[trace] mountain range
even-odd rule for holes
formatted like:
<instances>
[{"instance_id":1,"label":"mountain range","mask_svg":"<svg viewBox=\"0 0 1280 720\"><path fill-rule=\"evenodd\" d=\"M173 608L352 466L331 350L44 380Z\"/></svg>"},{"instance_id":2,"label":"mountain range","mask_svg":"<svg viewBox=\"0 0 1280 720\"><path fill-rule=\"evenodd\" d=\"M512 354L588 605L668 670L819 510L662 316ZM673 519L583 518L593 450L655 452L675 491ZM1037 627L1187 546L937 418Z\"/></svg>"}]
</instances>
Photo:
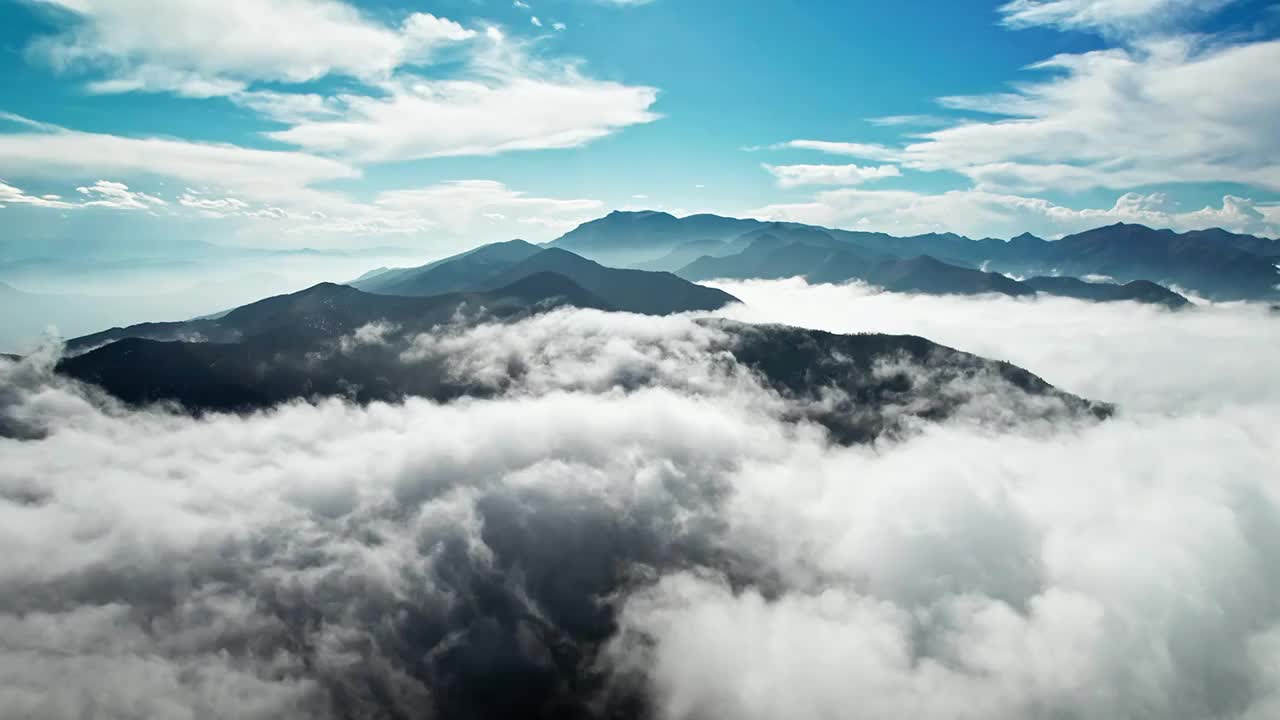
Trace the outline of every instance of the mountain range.
<instances>
[{"instance_id":1,"label":"mountain range","mask_svg":"<svg viewBox=\"0 0 1280 720\"><path fill-rule=\"evenodd\" d=\"M191 411L249 411L293 400L339 396L358 402L396 401L413 396L445 401L464 396L485 397L519 385L528 369L522 360L510 366L498 385L457 371L450 356L413 352L440 336L485 322L511 322L567 305L607 309L597 298L561 274L538 272L490 293L458 293L421 297L381 295L330 283L240 307L218 318L119 328L72 340L57 368L60 373L97 385L127 403L176 402ZM782 326L757 326L710 318L700 321L715 331L715 340L705 350L707 363L719 365L727 360L785 398L794 419L821 423L841 443L865 442L900 430L914 419L941 420L957 412L982 392L1000 392L1029 415L1058 414L1106 417L1112 408L1062 392L1024 369L941 346L921 337L871 334L842 335ZM627 367L614 381L620 387L637 389L663 380L640 369ZM883 362L902 364L902 369L884 368Z\"/></svg>"},{"instance_id":2,"label":"mountain range","mask_svg":"<svg viewBox=\"0 0 1280 720\"><path fill-rule=\"evenodd\" d=\"M352 281L351 286L371 293L411 296L422 296L461 291L487 291L507 285L531 274L548 272L563 275L614 309L647 314L660 314L696 310L715 310L737 299L723 291L698 285L667 272L611 268L560 248L542 248L520 239L488 245L416 268L389 270Z\"/></svg>"},{"instance_id":3,"label":"mountain range","mask_svg":"<svg viewBox=\"0 0 1280 720\"><path fill-rule=\"evenodd\" d=\"M661 213L612 213L543 246L516 240L490 244L419 267L374 269L345 284L322 283L298 292L266 298L214 316L113 328L67 341L58 372L99 386L128 403L176 402L193 411L242 411L293 400L337 396L364 402L420 396L439 400L492 394L502 389L450 369L448 357L408 358L421 343L484 323L513 323L564 307L652 314L714 311L738 299L693 281L711 278L780 278L801 275L814 282L865 281L892 291L943 294L1059 295L1095 301L1131 300L1180 307L1188 300L1159 283L1126 275L1164 267L1167 277L1198 278L1197 293L1233 297L1266 293L1259 263L1275 271L1275 241L1214 231L1179 234L1120 224L1051 242L1027 235L1008 240L973 240L946 234L903 238L703 215L680 219ZM968 400L953 393L957 380L982 374L1002 381L1005 392L1058 399L1059 403L1023 403L1027 407L1052 407L1078 414L1107 415L1111 408L1061 392L1027 371L910 336L868 335L843 336L788 327L743 325L714 317L697 321L717 332L708 357L726 358L789 401L796 417L821 423L841 442L867 441L894 430L911 418L938 419L951 415ZM613 268L582 255L612 257L643 252L653 256L631 268ZM1012 266L1053 271L1019 280L992 269ZM1124 283L1086 282L1061 270L1126 278ZM641 386L654 380L639 372L616 379L621 386ZM884 361L907 362L927 373L884 371ZM518 384L527 368L509 366L505 384ZM1246 279L1232 291L1223 290L1236 275ZM674 272L657 268L682 263Z\"/></svg>"},{"instance_id":4,"label":"mountain range","mask_svg":"<svg viewBox=\"0 0 1280 720\"><path fill-rule=\"evenodd\" d=\"M819 282L862 280L891 289L926 292L1004 292L1015 295L1044 291L1100 300L1127 299L1179 306L1186 301L1171 290L1182 289L1214 300L1272 300L1280 297L1280 241L1214 229L1179 233L1124 222L1048 241L1026 233L1008 240L989 238L975 240L947 232L899 238L882 233L839 230L785 222L769 222L704 215L677 218L663 212L617 212L584 224L548 244L605 262L623 262L637 268L669 271L690 279L804 276ZM917 260L923 256L955 268L1023 277L1101 277L1115 282L1116 288L1095 290L1044 282L1017 288L990 277L961 273ZM937 287L915 280L934 273L939 277ZM1164 287L1170 294L1154 292L1151 283ZM900 260L914 261L905 267L893 264Z\"/></svg>"}]
</instances>

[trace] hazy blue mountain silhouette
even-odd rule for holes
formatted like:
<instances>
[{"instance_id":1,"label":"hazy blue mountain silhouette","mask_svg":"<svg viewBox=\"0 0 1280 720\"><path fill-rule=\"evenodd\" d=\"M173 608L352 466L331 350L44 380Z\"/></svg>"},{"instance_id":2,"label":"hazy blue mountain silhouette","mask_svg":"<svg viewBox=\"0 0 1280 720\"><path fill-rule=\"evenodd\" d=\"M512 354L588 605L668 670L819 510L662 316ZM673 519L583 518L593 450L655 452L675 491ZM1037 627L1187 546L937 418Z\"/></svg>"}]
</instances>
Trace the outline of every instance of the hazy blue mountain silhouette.
<instances>
[{"instance_id":1,"label":"hazy blue mountain silhouette","mask_svg":"<svg viewBox=\"0 0 1280 720\"><path fill-rule=\"evenodd\" d=\"M855 248L882 256L906 259L927 256L953 266L1025 276L1107 276L1123 284L1140 280L1188 289L1214 299L1273 300L1280 297L1280 241L1214 229L1178 233L1122 222L1050 241L1025 233L1009 240L987 238L975 240L948 232L901 237L880 233L828 229L794 223L772 223L704 215L678 218L662 212L614 213L582 225L551 243L592 259L659 267L673 263L692 248L706 249L704 257L726 258L746 251L767 234L787 245ZM708 279L710 264L696 265L698 258L678 268L683 277ZM761 268L754 277L778 277L780 271ZM741 262L723 266L736 269L728 277L742 277Z\"/></svg>"},{"instance_id":2,"label":"hazy blue mountain silhouette","mask_svg":"<svg viewBox=\"0 0 1280 720\"><path fill-rule=\"evenodd\" d=\"M485 246L417 268L387 271L366 280L352 283L354 287L374 293L413 296L426 296L459 291L485 292L511 284L528 275L549 272L563 275L614 309L647 314L714 310L736 301L734 297L720 290L697 285L670 273L608 267L560 248L543 248L518 240Z\"/></svg>"},{"instance_id":3,"label":"hazy blue mountain silhouette","mask_svg":"<svg viewBox=\"0 0 1280 720\"><path fill-rule=\"evenodd\" d=\"M569 279L553 273L538 272L524 275L504 286L485 292L443 294L419 297L375 294L333 283L322 283L295 293L267 298L232 310L217 317L177 322L146 323L111 329L67 341L65 346L71 354L127 338L221 344L242 342L253 337L286 345L306 346L347 334L368 323L387 322L406 330L424 331L450 321L460 313L507 319L564 305L609 310L614 308Z\"/></svg>"},{"instance_id":4,"label":"hazy blue mountain silhouette","mask_svg":"<svg viewBox=\"0 0 1280 720\"><path fill-rule=\"evenodd\" d=\"M1181 295L1155 283L1141 280L1133 281L1122 285L1110 283L1091 283L1072 277L1055 277L1039 276L1022 281L1023 284L1041 292L1062 296L1099 301L1121 301L1125 300L1164 305L1174 309L1189 305L1189 301Z\"/></svg>"}]
</instances>

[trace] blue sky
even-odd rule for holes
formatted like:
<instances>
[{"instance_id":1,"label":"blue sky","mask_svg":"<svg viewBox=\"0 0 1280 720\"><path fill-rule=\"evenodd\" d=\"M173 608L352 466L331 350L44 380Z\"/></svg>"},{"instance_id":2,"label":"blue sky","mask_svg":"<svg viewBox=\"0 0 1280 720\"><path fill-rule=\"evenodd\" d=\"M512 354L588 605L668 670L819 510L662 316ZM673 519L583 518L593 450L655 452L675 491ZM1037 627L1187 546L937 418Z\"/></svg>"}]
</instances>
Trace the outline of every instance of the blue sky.
<instances>
[{"instance_id":1,"label":"blue sky","mask_svg":"<svg viewBox=\"0 0 1280 720\"><path fill-rule=\"evenodd\" d=\"M38 243L89 232L285 247L438 246L441 250L517 236L542 241L615 208L651 208L785 219L906 234L941 230L1005 237L1027 230L1051 237L1119 220L1178 228L1218 226L1271 236L1280 230L1280 46L1277 4L1258 0L1038 0L892 3L562 0L421 2L312 0L266 3L255 0L0 0L0 218L0 241Z\"/></svg>"}]
</instances>

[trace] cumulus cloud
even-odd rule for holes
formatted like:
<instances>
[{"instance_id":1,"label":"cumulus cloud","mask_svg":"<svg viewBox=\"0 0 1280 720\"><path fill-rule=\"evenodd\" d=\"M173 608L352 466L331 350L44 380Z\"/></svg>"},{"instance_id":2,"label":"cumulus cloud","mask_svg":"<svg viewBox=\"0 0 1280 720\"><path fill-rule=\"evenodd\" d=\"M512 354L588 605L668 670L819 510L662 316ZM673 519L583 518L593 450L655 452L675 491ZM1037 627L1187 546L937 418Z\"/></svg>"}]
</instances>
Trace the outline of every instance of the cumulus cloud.
<instances>
[{"instance_id":1,"label":"cumulus cloud","mask_svg":"<svg viewBox=\"0 0 1280 720\"><path fill-rule=\"evenodd\" d=\"M123 0L39 0L71 13L76 21L62 33L41 39L30 50L59 69L73 70L87 66L107 69L110 78L90 85L96 92L167 91L194 97L231 94L254 81L304 82L335 73L368 80L385 77L402 64L420 61L437 46L468 40L477 34L452 21L426 13L411 13L396 28L373 20L349 4L332 0L294 0L270 5L244 0L212 4L195 0L178 0L161 4Z\"/></svg>"},{"instance_id":2,"label":"cumulus cloud","mask_svg":"<svg viewBox=\"0 0 1280 720\"><path fill-rule=\"evenodd\" d=\"M763 164L764 168L774 175L780 187L792 187L808 185L857 185L870 181L890 177L897 177L901 175L897 167L892 165L870 166L859 166L855 164L843 165L777 165Z\"/></svg>"},{"instance_id":3,"label":"cumulus cloud","mask_svg":"<svg viewBox=\"0 0 1280 720\"><path fill-rule=\"evenodd\" d=\"M1280 552L1280 501L1269 481L1279 447L1278 326L1264 307L1211 306L1184 313L1068 300L940 299L786 281L732 286L750 304L725 313L757 321L791 320L838 330L910 332L1017 362L1073 390L1122 401L1120 416L1101 424L987 426L958 419L872 446L833 447L815 427L784 421L778 402L747 375L714 372L715 324L570 311L507 327L494 325L427 336L419 346L509 390L487 398L358 407L337 401L287 405L258 415L188 417L160 409L130 410L49 374L54 354L0 364L0 415L45 430L25 440L0 439L0 538L10 550L0 562L0 692L5 707L23 716L200 714L282 718L373 715L534 716L827 717L857 706L870 717L1201 717L1268 718L1278 703L1280 606L1271 568ZM521 383L504 386L512 368L524 366ZM627 384L638 373L659 381Z\"/></svg>"},{"instance_id":4,"label":"cumulus cloud","mask_svg":"<svg viewBox=\"0 0 1280 720\"><path fill-rule=\"evenodd\" d=\"M63 33L38 40L29 50L58 68L106 75L89 83L88 90L99 93L159 91L200 98L223 96L287 127L267 133L271 138L315 152L368 162L579 146L632 125L654 121L655 88L596 80L583 73L578 62L537 57L493 25L476 30L428 13L410 13L395 27L373 19L351 5L335 0L298 0L267 6L247 0L216 4L190 0L167 3L158 11L145 1L40 0L65 9L74 20ZM355 83L331 94L297 90L300 84L335 75L354 78Z\"/></svg>"}]
</instances>

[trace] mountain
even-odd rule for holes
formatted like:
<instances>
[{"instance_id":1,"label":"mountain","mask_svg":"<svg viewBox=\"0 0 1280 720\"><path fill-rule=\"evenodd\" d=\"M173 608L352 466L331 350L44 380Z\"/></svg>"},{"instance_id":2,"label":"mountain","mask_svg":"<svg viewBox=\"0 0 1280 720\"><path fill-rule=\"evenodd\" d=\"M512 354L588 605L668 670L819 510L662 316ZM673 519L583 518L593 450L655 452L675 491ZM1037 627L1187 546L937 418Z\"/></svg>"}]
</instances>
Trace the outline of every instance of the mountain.
<instances>
[{"instance_id":1,"label":"mountain","mask_svg":"<svg viewBox=\"0 0 1280 720\"><path fill-rule=\"evenodd\" d=\"M1116 224L1065 237L1049 244L1043 256L1030 261L992 261L1039 271L1052 270L1059 274L1079 275L1098 274L1124 281L1148 279L1192 289L1211 298L1227 300L1256 299L1277 296L1280 277L1275 258L1262 256L1239 248L1235 242L1223 242L1221 234L1207 231L1181 234L1134 224Z\"/></svg>"},{"instance_id":2,"label":"mountain","mask_svg":"<svg viewBox=\"0 0 1280 720\"><path fill-rule=\"evenodd\" d=\"M689 241L676 246L663 256L654 260L634 264L634 269L656 271L664 271L673 272L683 267L693 261L705 255L718 256L726 253L728 249L728 243L718 239L703 239Z\"/></svg>"},{"instance_id":3,"label":"mountain","mask_svg":"<svg viewBox=\"0 0 1280 720\"><path fill-rule=\"evenodd\" d=\"M706 255L677 272L688 279L734 278L775 278L803 276L815 283L836 283L859 280L897 292L914 292L932 294L976 294L993 292L1016 296L1034 294L1034 290L1002 275L948 264L927 255L904 259L884 256L855 246L820 247L803 243L784 244L771 233L759 235L748 249L734 256L715 258Z\"/></svg>"},{"instance_id":4,"label":"mountain","mask_svg":"<svg viewBox=\"0 0 1280 720\"><path fill-rule=\"evenodd\" d=\"M706 214L677 218L665 212L649 211L630 212L616 211L602 218L584 223L547 245L566 250L597 261L614 265L630 265L656 260L681 245L691 242L713 240L722 242L738 236L762 224L755 220L729 218Z\"/></svg>"},{"instance_id":5,"label":"mountain","mask_svg":"<svg viewBox=\"0 0 1280 720\"><path fill-rule=\"evenodd\" d=\"M559 248L543 249L523 241L514 241L492 244L418 268L389 271L353 284L356 288L374 293L410 296L423 296L462 291L484 292L512 284L528 275L547 272L563 275L613 309L648 314L654 314L717 309L738 300L722 291L697 285L670 273L610 268Z\"/></svg>"},{"instance_id":6,"label":"mountain","mask_svg":"<svg viewBox=\"0 0 1280 720\"><path fill-rule=\"evenodd\" d=\"M1191 304L1185 297L1158 284L1142 280L1132 281L1123 285L1111 283L1091 283L1072 277L1052 277L1040 276L1021 281L1024 285L1048 294L1098 301L1132 301L1164 305L1172 309L1177 309Z\"/></svg>"},{"instance_id":7,"label":"mountain","mask_svg":"<svg viewBox=\"0 0 1280 720\"><path fill-rule=\"evenodd\" d=\"M1016 281L1001 274L955 266L926 255L913 258L885 261L873 269L865 279L871 283L895 292L915 292L933 294L959 294L963 295L997 293L1013 296L1032 295L1035 291Z\"/></svg>"},{"instance_id":8,"label":"mountain","mask_svg":"<svg viewBox=\"0 0 1280 720\"><path fill-rule=\"evenodd\" d=\"M926 255L909 258L898 258L877 253L827 237L827 245L819 246L802 243L786 243L769 231L753 232L754 242L743 252L725 257L702 256L677 272L682 276L694 280L721 278L745 279L752 278L771 279L802 276L814 283L840 283L859 280L893 291L944 295L996 293L1017 297L1044 293L1102 302L1129 301L1159 304L1175 309L1189 304L1186 298L1155 283L1139 279L1123 285L1108 283L1088 283L1073 277L1037 277L1027 281L1018 281L1001 274L951 264ZM1045 241L1029 236L1010 242L1041 243Z\"/></svg>"},{"instance_id":9,"label":"mountain","mask_svg":"<svg viewBox=\"0 0 1280 720\"><path fill-rule=\"evenodd\" d=\"M877 255L905 259L927 256L953 266L1025 276L1109 276L1123 283L1139 280L1182 287L1215 300L1272 300L1280 298L1280 241L1214 229L1180 233L1121 222L1050 241L1025 233L1007 241L993 238L973 239L951 233L934 233L900 238L883 233L831 229L792 223L764 222L702 215L679 219L665 213L641 213L616 213L584 224L549 244L601 261L641 263L646 269L666 269L700 249L700 256L679 267L677 273L689 278L711 278L707 264L694 266L701 257L721 258L741 254L767 233L786 243L857 249ZM776 270L768 275L720 275L724 277L779 277Z\"/></svg>"},{"instance_id":10,"label":"mountain","mask_svg":"<svg viewBox=\"0 0 1280 720\"><path fill-rule=\"evenodd\" d=\"M563 305L607 310L612 307L563 276L550 273L530 273L503 287L486 292L445 294L422 297L371 294L345 285L323 283L295 293L268 298L234 309L217 317L177 322L146 323L114 328L66 341L67 353L81 353L119 340L132 339L193 344L227 345L252 342L261 347L283 346L307 348L351 333L371 323L386 323L408 332L421 332L449 322L461 314L507 319Z\"/></svg>"},{"instance_id":11,"label":"mountain","mask_svg":"<svg viewBox=\"0 0 1280 720\"><path fill-rule=\"evenodd\" d=\"M470 290L482 285L514 264L543 251L537 246L520 239L486 245L420 267L389 270L364 279L358 279L350 284L358 289L381 294L418 296Z\"/></svg>"},{"instance_id":12,"label":"mountain","mask_svg":"<svg viewBox=\"0 0 1280 720\"><path fill-rule=\"evenodd\" d=\"M444 401L464 396L482 397L520 386L524 369L518 364L509 367L499 383L465 374L466 365L451 364L449 356L418 352L408 364L404 357L424 345L414 329L389 326L390 317L376 320L389 329L356 344L343 329L349 322L313 323L316 336L281 336L270 330L234 343L173 341L128 337L59 362L58 372L95 384L129 404L175 401L191 411L246 411L299 399L338 396L360 402L395 401L412 395ZM905 429L914 419L943 420L986 393L1000 393L1024 418L1062 415L1106 417L1112 409L1060 391L1023 369L941 346L916 336L842 335L781 326L754 326L716 319L700 321L717 329L706 358L729 360L776 391L788 404L793 419L822 423L840 443L864 442ZM248 314L266 313L265 329L303 305L306 318L320 319L312 310L359 298L360 290L324 287L300 297L273 298L269 308L253 308ZM663 381L633 368L617 379L624 388L640 388ZM907 365L900 371L884 364L888 362Z\"/></svg>"}]
</instances>

